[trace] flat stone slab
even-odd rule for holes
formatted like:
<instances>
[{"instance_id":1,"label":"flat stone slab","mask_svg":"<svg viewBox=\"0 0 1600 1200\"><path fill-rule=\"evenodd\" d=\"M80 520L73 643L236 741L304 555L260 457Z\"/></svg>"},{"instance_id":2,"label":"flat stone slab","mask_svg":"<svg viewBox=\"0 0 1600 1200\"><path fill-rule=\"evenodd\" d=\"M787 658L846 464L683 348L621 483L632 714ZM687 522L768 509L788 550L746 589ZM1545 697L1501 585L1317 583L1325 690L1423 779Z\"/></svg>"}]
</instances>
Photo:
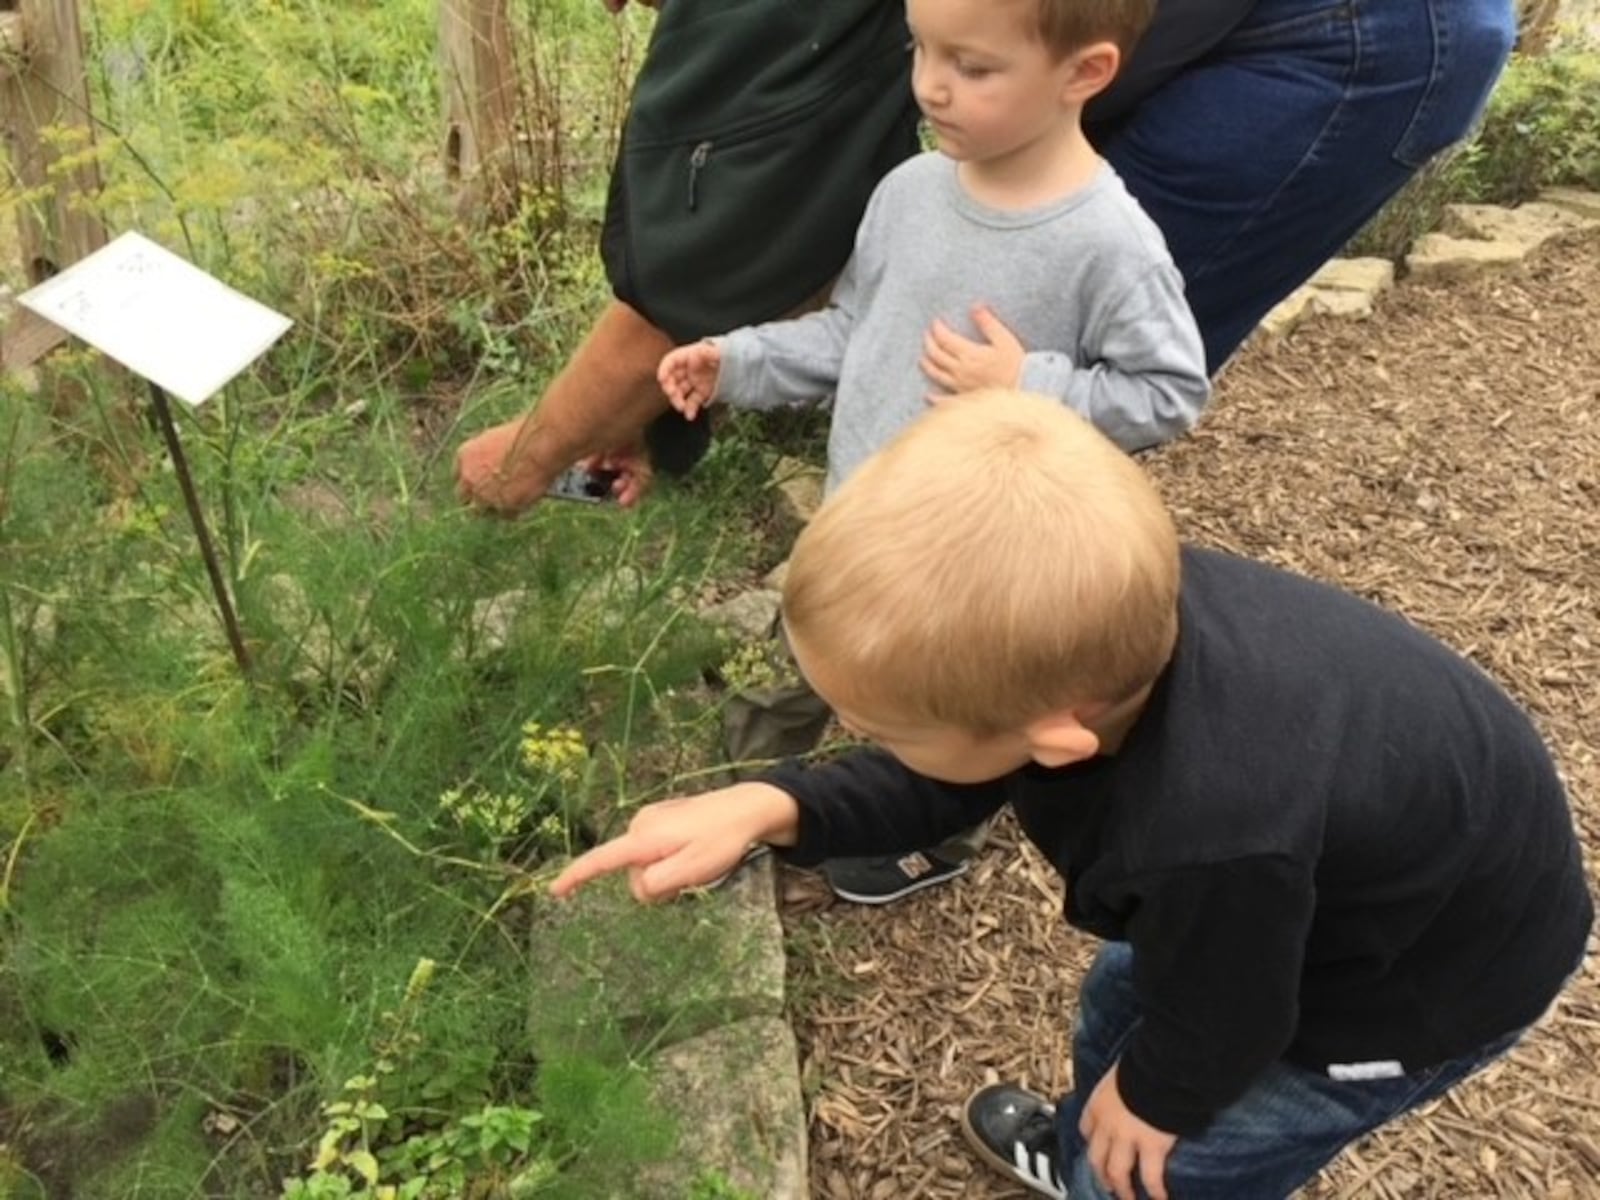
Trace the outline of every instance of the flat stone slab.
<instances>
[{"instance_id":1,"label":"flat stone slab","mask_svg":"<svg viewBox=\"0 0 1600 1200\"><path fill-rule=\"evenodd\" d=\"M1547 189L1539 194L1538 200L1543 203L1569 210L1583 216L1590 217L1600 220L1600 193L1572 187L1560 187Z\"/></svg>"},{"instance_id":2,"label":"flat stone slab","mask_svg":"<svg viewBox=\"0 0 1600 1200\"><path fill-rule=\"evenodd\" d=\"M1273 307L1262 319L1258 327L1260 331L1269 336L1281 336L1287 334L1309 314L1313 289L1308 285L1303 285Z\"/></svg>"},{"instance_id":3,"label":"flat stone slab","mask_svg":"<svg viewBox=\"0 0 1600 1200\"><path fill-rule=\"evenodd\" d=\"M1527 246L1520 242L1488 241L1455 237L1440 233L1429 233L1418 239L1405 260L1408 272L1418 278L1438 280L1470 277L1488 268L1496 268L1520 263L1527 253Z\"/></svg>"},{"instance_id":4,"label":"flat stone slab","mask_svg":"<svg viewBox=\"0 0 1600 1200\"><path fill-rule=\"evenodd\" d=\"M1318 270L1309 282L1312 287L1320 291L1352 291L1374 296L1392 287L1395 276L1394 263L1388 259L1375 257L1339 258L1331 260Z\"/></svg>"},{"instance_id":5,"label":"flat stone slab","mask_svg":"<svg viewBox=\"0 0 1600 1200\"><path fill-rule=\"evenodd\" d=\"M649 1200L683 1200L710 1176L762 1200L805 1200L809 1196L807 1126L804 1102L799 1082L798 1050L791 1028L782 1016L765 1016L735 1023L672 1046L646 1064L656 1104L677 1116L680 1145L671 1165L646 1170L639 1193Z\"/></svg>"},{"instance_id":6,"label":"flat stone slab","mask_svg":"<svg viewBox=\"0 0 1600 1200\"><path fill-rule=\"evenodd\" d=\"M817 466L799 459L785 457L779 459L772 471L773 485L780 497L780 505L785 516L795 525L802 526L809 522L823 501L826 473Z\"/></svg>"},{"instance_id":7,"label":"flat stone slab","mask_svg":"<svg viewBox=\"0 0 1600 1200\"><path fill-rule=\"evenodd\" d=\"M767 588L760 588L738 594L728 599L704 608L700 611L701 618L755 642L770 637L775 629L781 604L781 592Z\"/></svg>"},{"instance_id":8,"label":"flat stone slab","mask_svg":"<svg viewBox=\"0 0 1600 1200\"><path fill-rule=\"evenodd\" d=\"M1316 314L1353 319L1366 319L1371 317L1375 310L1375 296L1369 293L1352 290L1318 289L1312 294L1310 310Z\"/></svg>"},{"instance_id":9,"label":"flat stone slab","mask_svg":"<svg viewBox=\"0 0 1600 1200\"><path fill-rule=\"evenodd\" d=\"M1600 227L1600 193L1574 188L1548 188L1537 199L1515 208L1487 205L1454 204L1446 206L1441 229L1418 238L1405 260L1408 272L1421 278L1444 279L1465 278L1486 269L1517 264L1546 241L1570 233ZM1394 284L1395 265L1383 258L1335 259L1329 261L1309 280L1268 312L1258 327L1267 336L1283 336L1313 313L1360 319L1372 316L1378 296Z\"/></svg>"},{"instance_id":10,"label":"flat stone slab","mask_svg":"<svg viewBox=\"0 0 1600 1200\"><path fill-rule=\"evenodd\" d=\"M536 1042L583 1038L601 1004L607 1020L632 1037L667 1046L723 1025L761 1016L781 1017L785 1009L785 954L775 900L775 871L770 855L744 864L730 881L714 890L689 894L672 904L646 907L634 901L621 877L597 881L568 902L540 904L528 932L529 959L537 965L540 982L531 1001L529 1020Z\"/></svg>"},{"instance_id":11,"label":"flat stone slab","mask_svg":"<svg viewBox=\"0 0 1600 1200\"><path fill-rule=\"evenodd\" d=\"M518 621L530 602L530 592L526 589L516 589L490 597L482 597L474 602L470 624L474 633L473 646L481 654L497 653L504 650L510 643Z\"/></svg>"},{"instance_id":12,"label":"flat stone slab","mask_svg":"<svg viewBox=\"0 0 1600 1200\"><path fill-rule=\"evenodd\" d=\"M1457 237L1515 244L1529 251L1554 237L1600 225L1600 220L1555 204L1533 201L1514 208L1486 205L1451 204L1445 207L1440 233Z\"/></svg>"},{"instance_id":13,"label":"flat stone slab","mask_svg":"<svg viewBox=\"0 0 1600 1200\"><path fill-rule=\"evenodd\" d=\"M1385 258L1368 258L1332 259L1318 270L1313 277L1278 304L1263 319L1259 327L1267 334L1280 336L1287 333L1308 316L1319 314L1353 318L1366 318L1373 314L1376 298L1393 284L1395 275L1394 264Z\"/></svg>"}]
</instances>

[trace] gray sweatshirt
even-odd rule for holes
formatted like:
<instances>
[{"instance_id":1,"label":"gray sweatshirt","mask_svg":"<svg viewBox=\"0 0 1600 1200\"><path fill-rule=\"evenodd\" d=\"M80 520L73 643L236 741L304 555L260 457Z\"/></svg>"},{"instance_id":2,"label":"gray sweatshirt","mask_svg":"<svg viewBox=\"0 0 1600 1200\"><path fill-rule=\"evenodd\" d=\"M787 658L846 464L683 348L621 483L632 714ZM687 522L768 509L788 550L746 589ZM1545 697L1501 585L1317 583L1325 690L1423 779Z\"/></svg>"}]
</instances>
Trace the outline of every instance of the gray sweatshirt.
<instances>
[{"instance_id":1,"label":"gray sweatshirt","mask_svg":"<svg viewBox=\"0 0 1600 1200\"><path fill-rule=\"evenodd\" d=\"M878 186L858 229L854 250L825 309L795 319L739 329L719 339L722 361L716 398L742 407L769 408L835 398L827 452L829 491L924 410L933 385L919 369L924 335L937 317L968 338L978 337L969 312L986 304L1027 349L1019 386L1026 390L1060 397L1128 451L1170 440L1191 427L1209 396L1202 343L1162 236L1108 164L1072 196L1039 209L1011 213L982 206L960 188L954 161L936 152L916 156L889 174Z\"/></svg>"}]
</instances>

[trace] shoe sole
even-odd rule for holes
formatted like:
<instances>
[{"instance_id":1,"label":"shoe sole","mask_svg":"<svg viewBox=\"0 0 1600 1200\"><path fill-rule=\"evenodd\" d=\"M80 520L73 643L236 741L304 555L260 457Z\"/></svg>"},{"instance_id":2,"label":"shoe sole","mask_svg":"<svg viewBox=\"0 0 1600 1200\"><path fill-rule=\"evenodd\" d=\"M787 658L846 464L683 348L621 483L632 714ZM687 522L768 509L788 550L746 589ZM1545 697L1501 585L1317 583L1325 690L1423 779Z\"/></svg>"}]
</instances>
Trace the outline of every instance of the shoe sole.
<instances>
[{"instance_id":1,"label":"shoe sole","mask_svg":"<svg viewBox=\"0 0 1600 1200\"><path fill-rule=\"evenodd\" d=\"M852 892L834 885L830 880L828 885L835 895L842 899L865 905L884 905L906 897L918 891L957 879L966 873L971 865L964 860L948 873L939 874L916 881L893 893L865 894Z\"/></svg>"},{"instance_id":2,"label":"shoe sole","mask_svg":"<svg viewBox=\"0 0 1600 1200\"><path fill-rule=\"evenodd\" d=\"M969 1122L967 1109L964 1105L961 1113L960 1124L963 1135L969 1146L985 1164L1003 1175L1012 1182L1026 1188L1036 1194L1054 1198L1054 1191L1044 1191L1019 1173L1015 1162L1002 1157L986 1144Z\"/></svg>"}]
</instances>

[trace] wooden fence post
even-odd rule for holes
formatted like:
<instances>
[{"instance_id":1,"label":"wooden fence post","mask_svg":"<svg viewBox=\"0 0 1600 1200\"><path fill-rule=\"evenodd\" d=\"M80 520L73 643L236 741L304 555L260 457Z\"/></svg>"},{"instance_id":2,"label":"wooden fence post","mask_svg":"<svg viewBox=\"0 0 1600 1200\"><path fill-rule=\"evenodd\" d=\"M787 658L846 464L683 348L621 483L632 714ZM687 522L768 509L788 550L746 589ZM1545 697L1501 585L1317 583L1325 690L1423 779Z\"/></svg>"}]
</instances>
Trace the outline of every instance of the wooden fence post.
<instances>
[{"instance_id":1,"label":"wooden fence post","mask_svg":"<svg viewBox=\"0 0 1600 1200\"><path fill-rule=\"evenodd\" d=\"M506 0L440 0L440 48L446 130L444 153L447 174L473 192L494 186L494 166L503 163L511 138L516 96L514 56Z\"/></svg>"},{"instance_id":2,"label":"wooden fence post","mask_svg":"<svg viewBox=\"0 0 1600 1200\"><path fill-rule=\"evenodd\" d=\"M24 268L29 284L37 284L105 244L104 227L83 199L100 193L99 171L91 153L93 133L76 0L0 0L0 112L12 186L26 192L45 189L48 196L18 206L17 223ZM26 366L62 340L58 330L20 312L0 332L0 360L7 369ZM81 129L81 139L49 139L44 131L63 128Z\"/></svg>"}]
</instances>

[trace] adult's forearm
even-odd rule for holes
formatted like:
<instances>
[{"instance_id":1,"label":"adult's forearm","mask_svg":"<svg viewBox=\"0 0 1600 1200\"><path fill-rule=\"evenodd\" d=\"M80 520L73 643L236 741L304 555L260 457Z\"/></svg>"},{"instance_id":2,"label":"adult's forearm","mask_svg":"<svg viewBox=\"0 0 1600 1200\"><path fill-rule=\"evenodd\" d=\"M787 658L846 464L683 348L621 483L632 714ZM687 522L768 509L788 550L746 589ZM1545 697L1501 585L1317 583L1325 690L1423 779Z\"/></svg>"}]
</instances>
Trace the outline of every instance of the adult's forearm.
<instances>
[{"instance_id":1,"label":"adult's forearm","mask_svg":"<svg viewBox=\"0 0 1600 1200\"><path fill-rule=\"evenodd\" d=\"M462 445L457 457L458 488L464 500L512 513L533 505L561 471L580 459L593 455L635 449L647 424L669 408L655 377L660 360L673 344L670 337L630 307L614 300L603 310L586 338L529 412L477 435Z\"/></svg>"}]
</instances>

